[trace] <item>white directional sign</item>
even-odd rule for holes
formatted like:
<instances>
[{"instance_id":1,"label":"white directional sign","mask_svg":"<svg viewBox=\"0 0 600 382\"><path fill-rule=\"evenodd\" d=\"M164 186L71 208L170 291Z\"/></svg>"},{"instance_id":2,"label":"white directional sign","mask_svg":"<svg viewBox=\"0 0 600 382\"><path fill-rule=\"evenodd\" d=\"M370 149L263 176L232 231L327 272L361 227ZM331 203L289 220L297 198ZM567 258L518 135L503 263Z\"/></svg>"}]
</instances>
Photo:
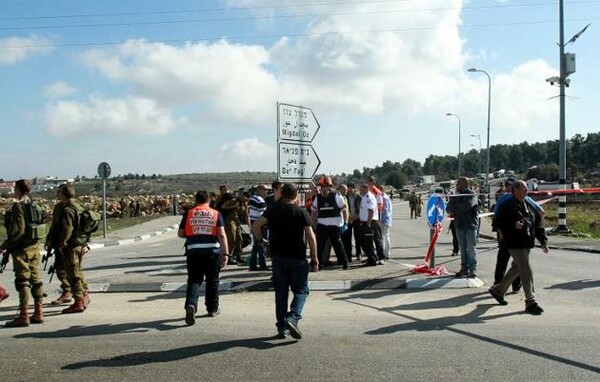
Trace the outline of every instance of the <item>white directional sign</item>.
<instances>
[{"instance_id":1,"label":"white directional sign","mask_svg":"<svg viewBox=\"0 0 600 382\"><path fill-rule=\"evenodd\" d=\"M314 114L311 109L299 106L295 106L281 103L278 103L278 140L294 141L296 142L309 143L313 141L314 137L319 130L320 126Z\"/></svg>"},{"instance_id":2,"label":"white directional sign","mask_svg":"<svg viewBox=\"0 0 600 382\"><path fill-rule=\"evenodd\" d=\"M311 145L305 145L300 143L288 142L279 142L278 147L278 163L279 165L278 172L280 180L295 181L300 181L311 180L314 176L321 162L314 149Z\"/></svg>"}]
</instances>

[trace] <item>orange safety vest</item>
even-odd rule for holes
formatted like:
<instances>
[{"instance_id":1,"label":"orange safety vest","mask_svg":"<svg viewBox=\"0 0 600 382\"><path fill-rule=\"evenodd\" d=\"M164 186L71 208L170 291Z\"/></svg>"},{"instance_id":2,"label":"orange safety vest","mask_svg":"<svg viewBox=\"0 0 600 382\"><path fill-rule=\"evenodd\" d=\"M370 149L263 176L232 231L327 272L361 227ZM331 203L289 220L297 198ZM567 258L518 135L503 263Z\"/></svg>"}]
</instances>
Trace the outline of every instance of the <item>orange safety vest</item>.
<instances>
[{"instance_id":1,"label":"orange safety vest","mask_svg":"<svg viewBox=\"0 0 600 382\"><path fill-rule=\"evenodd\" d=\"M208 204L203 204L194 207L188 210L185 226L185 236L188 237L204 235L202 236L212 236L217 237L217 228L219 212L209 207Z\"/></svg>"}]
</instances>

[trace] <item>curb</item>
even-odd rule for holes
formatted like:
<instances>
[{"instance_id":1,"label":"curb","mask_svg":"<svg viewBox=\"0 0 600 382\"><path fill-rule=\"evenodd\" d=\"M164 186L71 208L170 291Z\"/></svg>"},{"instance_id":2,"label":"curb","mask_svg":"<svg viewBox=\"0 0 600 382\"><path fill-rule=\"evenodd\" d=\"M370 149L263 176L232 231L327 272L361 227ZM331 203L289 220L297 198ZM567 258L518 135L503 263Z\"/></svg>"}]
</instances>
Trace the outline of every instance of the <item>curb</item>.
<instances>
[{"instance_id":1,"label":"curb","mask_svg":"<svg viewBox=\"0 0 600 382\"><path fill-rule=\"evenodd\" d=\"M440 278L418 279L378 280L374 279L366 280L330 280L308 281L310 291L344 291L377 290L416 289L452 289L479 288L485 285L483 281L478 278L470 279L464 278L458 279L454 277L438 277ZM186 293L187 283L158 283L92 283L88 284L89 291L93 293L127 293L134 292L157 293L169 292L176 293ZM273 291L272 281L258 281L242 282L220 281L219 292L238 292ZM204 292L204 283L200 288Z\"/></svg>"},{"instance_id":2,"label":"curb","mask_svg":"<svg viewBox=\"0 0 600 382\"><path fill-rule=\"evenodd\" d=\"M179 225L178 224L174 224L163 229L149 234L140 235L130 239L125 239L110 241L103 243L93 243L89 244L90 249L97 249L111 246L115 246L129 244L149 239L153 237L159 236L165 233L178 229Z\"/></svg>"}]
</instances>

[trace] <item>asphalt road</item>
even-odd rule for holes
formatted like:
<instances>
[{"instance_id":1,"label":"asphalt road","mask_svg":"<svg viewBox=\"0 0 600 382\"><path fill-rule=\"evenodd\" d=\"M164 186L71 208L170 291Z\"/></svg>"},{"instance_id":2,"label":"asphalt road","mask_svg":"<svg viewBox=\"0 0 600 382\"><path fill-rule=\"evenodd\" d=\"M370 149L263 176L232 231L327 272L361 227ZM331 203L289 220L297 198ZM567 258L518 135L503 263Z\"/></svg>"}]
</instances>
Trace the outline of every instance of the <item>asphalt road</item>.
<instances>
[{"instance_id":1,"label":"asphalt road","mask_svg":"<svg viewBox=\"0 0 600 382\"><path fill-rule=\"evenodd\" d=\"M312 291L301 325L305 335L302 340L275 340L273 292L223 293L221 304L223 313L216 318L200 317L192 328L184 325L183 293L93 293L91 306L84 314L60 315L60 307L47 307L45 324L16 329L0 328L0 343L3 351L0 360L0 381L252 381L397 381L474 380L600 381L600 310L597 305L600 280L597 275L600 259L598 254L570 251L552 251L548 256L535 249L532 258L538 300L545 310L541 318L523 314L523 295L507 296L508 306L499 306L487 294L487 288L394 290ZM95 250L85 263L90 275L99 280L116 278L134 280L182 278L181 274L170 276L162 271L169 269L175 273L183 264L181 242L173 233L126 245ZM422 220L405 219L400 209L394 223L392 261L376 270L390 275L406 263L415 262L423 256L428 233ZM478 276L487 284L491 280L495 258L494 242L480 241ZM456 257L450 257L449 235L443 235L438 250L438 262L453 270L458 266ZM0 322L13 319L17 300L12 296L0 305ZM343 279L361 275L361 270L319 272L318 277Z\"/></svg>"},{"instance_id":2,"label":"asphalt road","mask_svg":"<svg viewBox=\"0 0 600 382\"><path fill-rule=\"evenodd\" d=\"M267 380L338 381L522 380L543 381L597 381L600 375L600 361L598 357L599 317L598 308L589 304L597 298L597 285L581 283L567 287L544 289L546 314L540 318L522 314L520 296L510 296L508 306L498 306L481 290L359 291L350 293L312 292L301 325L304 335L302 340L275 340L273 296L271 292L236 293L223 295L221 303L223 313L215 318L198 317L196 325L189 327L184 324L183 298L182 294L96 294L89 310L82 314L57 316L58 308L50 308L46 323L28 328L0 330L0 340L3 345L1 381L12 381L263 381ZM1 307L0 314L6 320L13 310Z\"/></svg>"}]
</instances>

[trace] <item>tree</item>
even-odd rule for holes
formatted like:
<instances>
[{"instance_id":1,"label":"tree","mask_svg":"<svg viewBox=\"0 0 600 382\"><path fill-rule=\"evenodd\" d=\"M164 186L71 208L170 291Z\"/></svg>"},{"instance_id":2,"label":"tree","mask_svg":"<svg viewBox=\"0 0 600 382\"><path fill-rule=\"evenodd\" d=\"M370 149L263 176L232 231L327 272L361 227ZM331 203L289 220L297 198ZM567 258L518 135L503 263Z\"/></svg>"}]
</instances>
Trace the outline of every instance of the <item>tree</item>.
<instances>
[{"instance_id":1,"label":"tree","mask_svg":"<svg viewBox=\"0 0 600 382\"><path fill-rule=\"evenodd\" d=\"M385 183L392 186L396 189L400 189L404 187L407 182L407 178L405 174L401 171L400 170L396 170L388 175Z\"/></svg>"}]
</instances>

